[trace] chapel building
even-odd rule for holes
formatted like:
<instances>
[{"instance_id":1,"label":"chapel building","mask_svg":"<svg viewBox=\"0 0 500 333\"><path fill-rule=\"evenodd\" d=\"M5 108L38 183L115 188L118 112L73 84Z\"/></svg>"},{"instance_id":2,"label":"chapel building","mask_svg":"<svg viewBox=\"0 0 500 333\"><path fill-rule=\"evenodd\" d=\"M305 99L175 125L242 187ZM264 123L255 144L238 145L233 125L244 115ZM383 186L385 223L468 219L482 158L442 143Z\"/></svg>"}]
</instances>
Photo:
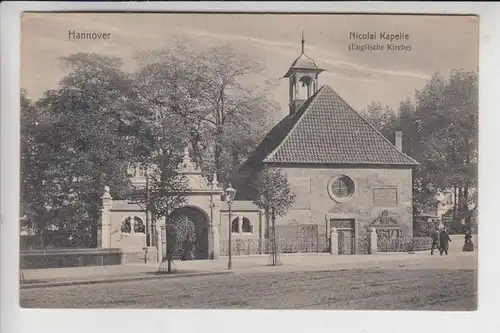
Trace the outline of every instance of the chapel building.
<instances>
[{"instance_id":1,"label":"chapel building","mask_svg":"<svg viewBox=\"0 0 500 333\"><path fill-rule=\"evenodd\" d=\"M304 51L304 41L302 38L302 52L283 76L289 80L289 114L271 130L240 169L241 174L246 174L247 180L240 190L240 199L257 200L258 192L250 186L262 167L279 168L286 174L289 184L296 197L295 202L285 216L276 218L276 237L287 238L287 226L315 225L320 236L328 239L332 227L337 228L340 237L365 238L369 227L375 227L378 237L409 237L413 236L412 178L414 167L419 163L402 152L402 132L395 132L395 145L388 140L360 115L329 86L319 86L319 77L323 70Z\"/></svg>"}]
</instances>

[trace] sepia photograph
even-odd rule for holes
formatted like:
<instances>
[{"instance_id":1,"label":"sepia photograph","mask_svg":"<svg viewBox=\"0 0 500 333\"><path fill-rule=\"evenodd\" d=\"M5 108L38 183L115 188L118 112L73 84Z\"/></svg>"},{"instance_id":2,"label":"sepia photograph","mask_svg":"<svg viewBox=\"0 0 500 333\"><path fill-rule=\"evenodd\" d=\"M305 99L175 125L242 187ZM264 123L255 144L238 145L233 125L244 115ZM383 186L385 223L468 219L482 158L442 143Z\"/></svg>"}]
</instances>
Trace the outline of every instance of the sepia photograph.
<instances>
[{"instance_id":1,"label":"sepia photograph","mask_svg":"<svg viewBox=\"0 0 500 333\"><path fill-rule=\"evenodd\" d=\"M24 12L20 20L20 124L19 303L22 308L134 309L371 310L476 311L478 307L478 216L479 16L469 15L432 15L256 13L70 13Z\"/></svg>"}]
</instances>

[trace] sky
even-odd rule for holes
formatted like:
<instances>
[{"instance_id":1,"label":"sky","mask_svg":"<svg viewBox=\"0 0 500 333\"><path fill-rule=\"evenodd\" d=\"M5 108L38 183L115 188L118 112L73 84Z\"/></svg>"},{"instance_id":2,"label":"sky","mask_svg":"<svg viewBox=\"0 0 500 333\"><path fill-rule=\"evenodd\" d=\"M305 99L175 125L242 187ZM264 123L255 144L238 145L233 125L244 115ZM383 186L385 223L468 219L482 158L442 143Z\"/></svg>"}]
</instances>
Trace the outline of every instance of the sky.
<instances>
[{"instance_id":1,"label":"sky","mask_svg":"<svg viewBox=\"0 0 500 333\"><path fill-rule=\"evenodd\" d=\"M281 105L284 114L288 113L288 81L282 78L294 60L300 55L302 30L305 37L305 53L316 61L317 65L326 70L319 77L319 85L327 84L356 110L364 109L372 100L397 109L401 100L414 97L416 90L422 89L434 72L447 77L450 70L459 69L474 71L478 69L479 45L479 19L471 16L346 15L232 14L171 14L161 13L149 14L135 13L129 14L107 13L24 13L21 22L21 87L26 89L30 98L37 99L48 89L55 89L65 73L61 68L59 58L75 53L84 52L120 57L124 62L124 70L131 71L137 66L132 57L136 51L168 47L172 38L183 38L196 48L200 49L219 44L228 44L238 52L245 53L261 62L266 68L259 76L251 78L251 84L268 81L276 83L271 94ZM411 51L349 51L350 44L389 44L379 37L382 32L389 34L408 34L409 40L392 42L411 46ZM109 40L83 40L69 39L69 31L111 33ZM376 34L379 39L366 41L348 39L351 32Z\"/></svg>"}]
</instances>

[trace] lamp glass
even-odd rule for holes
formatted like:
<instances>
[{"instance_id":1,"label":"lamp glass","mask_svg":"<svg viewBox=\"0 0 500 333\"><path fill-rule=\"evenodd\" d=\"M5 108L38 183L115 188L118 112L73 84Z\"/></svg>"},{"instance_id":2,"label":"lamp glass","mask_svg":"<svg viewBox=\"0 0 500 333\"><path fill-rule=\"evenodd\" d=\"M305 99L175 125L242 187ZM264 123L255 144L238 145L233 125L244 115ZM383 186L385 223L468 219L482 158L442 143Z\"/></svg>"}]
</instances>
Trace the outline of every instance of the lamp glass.
<instances>
[{"instance_id":1,"label":"lamp glass","mask_svg":"<svg viewBox=\"0 0 500 333\"><path fill-rule=\"evenodd\" d=\"M227 202L232 202L234 199L236 191L234 188L233 189L230 183L229 186L225 191L226 195L225 198Z\"/></svg>"}]
</instances>

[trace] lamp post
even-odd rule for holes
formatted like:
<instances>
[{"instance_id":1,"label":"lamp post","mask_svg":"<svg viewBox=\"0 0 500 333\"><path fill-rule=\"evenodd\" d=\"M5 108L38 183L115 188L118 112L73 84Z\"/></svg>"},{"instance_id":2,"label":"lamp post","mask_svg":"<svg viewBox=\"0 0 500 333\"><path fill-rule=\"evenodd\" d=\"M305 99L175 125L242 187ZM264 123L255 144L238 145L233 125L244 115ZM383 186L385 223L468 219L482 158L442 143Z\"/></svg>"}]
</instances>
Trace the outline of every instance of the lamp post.
<instances>
[{"instance_id":1,"label":"lamp post","mask_svg":"<svg viewBox=\"0 0 500 333\"><path fill-rule=\"evenodd\" d=\"M231 206L235 196L236 191L229 183L229 187L225 190L225 201L227 202L229 210L229 226L228 224L229 230L228 238L229 244L229 249L228 253L229 257L228 262L228 269L231 270L232 268L232 235L231 210Z\"/></svg>"},{"instance_id":2,"label":"lamp post","mask_svg":"<svg viewBox=\"0 0 500 333\"><path fill-rule=\"evenodd\" d=\"M276 218L275 211L274 207L271 207L271 211L272 227L272 242L273 246L272 249L272 257L273 255L272 262L273 266L276 266L277 264L277 246L276 241L275 222Z\"/></svg>"}]
</instances>

